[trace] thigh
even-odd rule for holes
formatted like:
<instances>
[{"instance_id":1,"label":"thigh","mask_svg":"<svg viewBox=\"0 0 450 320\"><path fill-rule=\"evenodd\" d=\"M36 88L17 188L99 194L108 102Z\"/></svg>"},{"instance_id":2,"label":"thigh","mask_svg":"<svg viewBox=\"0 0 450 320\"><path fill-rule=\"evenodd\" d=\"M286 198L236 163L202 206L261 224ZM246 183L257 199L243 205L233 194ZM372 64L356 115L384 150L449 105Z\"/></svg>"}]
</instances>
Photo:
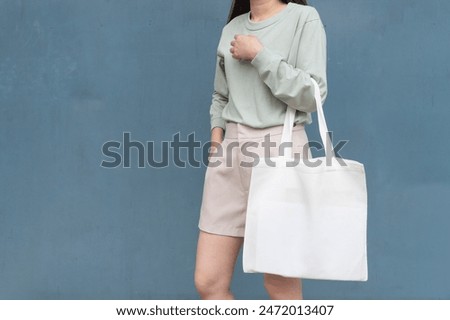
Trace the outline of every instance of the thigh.
<instances>
[{"instance_id":1,"label":"thigh","mask_svg":"<svg viewBox=\"0 0 450 320\"><path fill-rule=\"evenodd\" d=\"M200 276L204 279L209 279L209 281L217 281L230 283L238 255L243 242L243 237L239 237L227 236L205 232L200 230L197 248L196 265L195 269L196 276Z\"/></svg>"}]
</instances>

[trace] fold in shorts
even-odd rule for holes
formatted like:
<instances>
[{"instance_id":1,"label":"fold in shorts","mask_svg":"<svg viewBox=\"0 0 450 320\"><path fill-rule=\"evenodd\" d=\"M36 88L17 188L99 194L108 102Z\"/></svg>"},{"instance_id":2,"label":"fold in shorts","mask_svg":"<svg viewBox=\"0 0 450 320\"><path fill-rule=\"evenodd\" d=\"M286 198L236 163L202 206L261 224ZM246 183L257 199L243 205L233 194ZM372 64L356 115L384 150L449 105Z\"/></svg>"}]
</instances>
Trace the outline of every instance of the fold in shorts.
<instances>
[{"instance_id":1,"label":"fold in shorts","mask_svg":"<svg viewBox=\"0 0 450 320\"><path fill-rule=\"evenodd\" d=\"M273 157L278 156L280 151L279 147L283 129L283 125L279 125L265 128L255 128L233 122L226 122L224 138L215 154L210 157L204 178L203 192L198 226L200 230L214 234L239 237L244 237L248 195L252 167L256 161L264 161L261 157L268 156ZM295 157L306 157L311 158L307 135L303 124L297 124L293 127L292 142L292 149ZM261 143L269 138L273 145L270 149Z\"/></svg>"}]
</instances>

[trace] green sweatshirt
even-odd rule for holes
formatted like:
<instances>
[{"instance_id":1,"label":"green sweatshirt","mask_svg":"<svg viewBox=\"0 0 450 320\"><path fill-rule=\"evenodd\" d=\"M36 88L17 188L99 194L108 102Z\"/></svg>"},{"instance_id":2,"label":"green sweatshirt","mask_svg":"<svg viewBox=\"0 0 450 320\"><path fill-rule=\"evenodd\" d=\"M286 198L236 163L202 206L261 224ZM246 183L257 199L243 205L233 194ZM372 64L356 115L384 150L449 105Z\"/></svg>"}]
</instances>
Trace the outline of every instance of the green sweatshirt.
<instances>
[{"instance_id":1,"label":"green sweatshirt","mask_svg":"<svg viewBox=\"0 0 450 320\"><path fill-rule=\"evenodd\" d=\"M312 7L289 2L287 6L281 11L267 19L257 22L251 22L249 12L236 17L223 28L218 46L212 101L210 108L211 129L215 127L225 128L226 121L231 121L257 128L262 128L283 124L287 105L297 109L295 122L308 124L312 122L310 113L316 111L316 107L314 99L314 87L310 79L310 75L318 82L323 100L327 97L326 63L326 37L324 27L317 11ZM264 47L251 61L240 61L232 57L230 52L231 42L236 34L252 34L258 37ZM296 63L291 65L288 61Z\"/></svg>"}]
</instances>

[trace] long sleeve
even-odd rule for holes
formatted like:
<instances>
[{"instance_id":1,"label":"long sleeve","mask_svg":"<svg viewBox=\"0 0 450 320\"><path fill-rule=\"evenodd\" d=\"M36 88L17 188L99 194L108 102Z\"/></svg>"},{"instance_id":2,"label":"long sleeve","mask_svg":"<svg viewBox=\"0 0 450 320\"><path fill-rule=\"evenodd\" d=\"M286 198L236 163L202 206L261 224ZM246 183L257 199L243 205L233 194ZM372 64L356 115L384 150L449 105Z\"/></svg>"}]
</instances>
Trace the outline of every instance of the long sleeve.
<instances>
[{"instance_id":1,"label":"long sleeve","mask_svg":"<svg viewBox=\"0 0 450 320\"><path fill-rule=\"evenodd\" d=\"M211 130L215 127L222 127L225 131L225 121L222 117L222 112L225 106L228 102L228 87L225 73L224 62L224 57L217 54L216 68L215 72L214 85L214 90L212 96L212 102L210 108Z\"/></svg>"},{"instance_id":2,"label":"long sleeve","mask_svg":"<svg viewBox=\"0 0 450 320\"><path fill-rule=\"evenodd\" d=\"M324 27L316 11L313 17L305 23L301 31L298 41L298 53L296 59L296 66L289 64L285 59L275 52L264 46L253 59L251 63L257 70L261 78L270 89L273 95L291 107L298 110L306 112L311 112L316 111L316 104L314 98L314 87L310 79L310 75L318 82L323 102L327 95L326 62L326 36Z\"/></svg>"}]
</instances>

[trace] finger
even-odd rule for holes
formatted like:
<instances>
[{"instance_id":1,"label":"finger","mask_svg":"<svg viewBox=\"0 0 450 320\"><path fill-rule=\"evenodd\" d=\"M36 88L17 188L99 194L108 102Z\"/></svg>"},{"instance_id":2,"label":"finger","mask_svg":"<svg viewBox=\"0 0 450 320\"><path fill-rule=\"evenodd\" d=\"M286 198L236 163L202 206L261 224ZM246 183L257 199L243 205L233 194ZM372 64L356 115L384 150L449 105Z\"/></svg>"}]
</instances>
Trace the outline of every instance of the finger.
<instances>
[{"instance_id":1,"label":"finger","mask_svg":"<svg viewBox=\"0 0 450 320\"><path fill-rule=\"evenodd\" d=\"M236 39L237 40L239 36L237 33L234 37L234 39Z\"/></svg>"},{"instance_id":2,"label":"finger","mask_svg":"<svg viewBox=\"0 0 450 320\"><path fill-rule=\"evenodd\" d=\"M235 45L236 41L233 40L233 42L232 40L230 44L233 46Z\"/></svg>"}]
</instances>

